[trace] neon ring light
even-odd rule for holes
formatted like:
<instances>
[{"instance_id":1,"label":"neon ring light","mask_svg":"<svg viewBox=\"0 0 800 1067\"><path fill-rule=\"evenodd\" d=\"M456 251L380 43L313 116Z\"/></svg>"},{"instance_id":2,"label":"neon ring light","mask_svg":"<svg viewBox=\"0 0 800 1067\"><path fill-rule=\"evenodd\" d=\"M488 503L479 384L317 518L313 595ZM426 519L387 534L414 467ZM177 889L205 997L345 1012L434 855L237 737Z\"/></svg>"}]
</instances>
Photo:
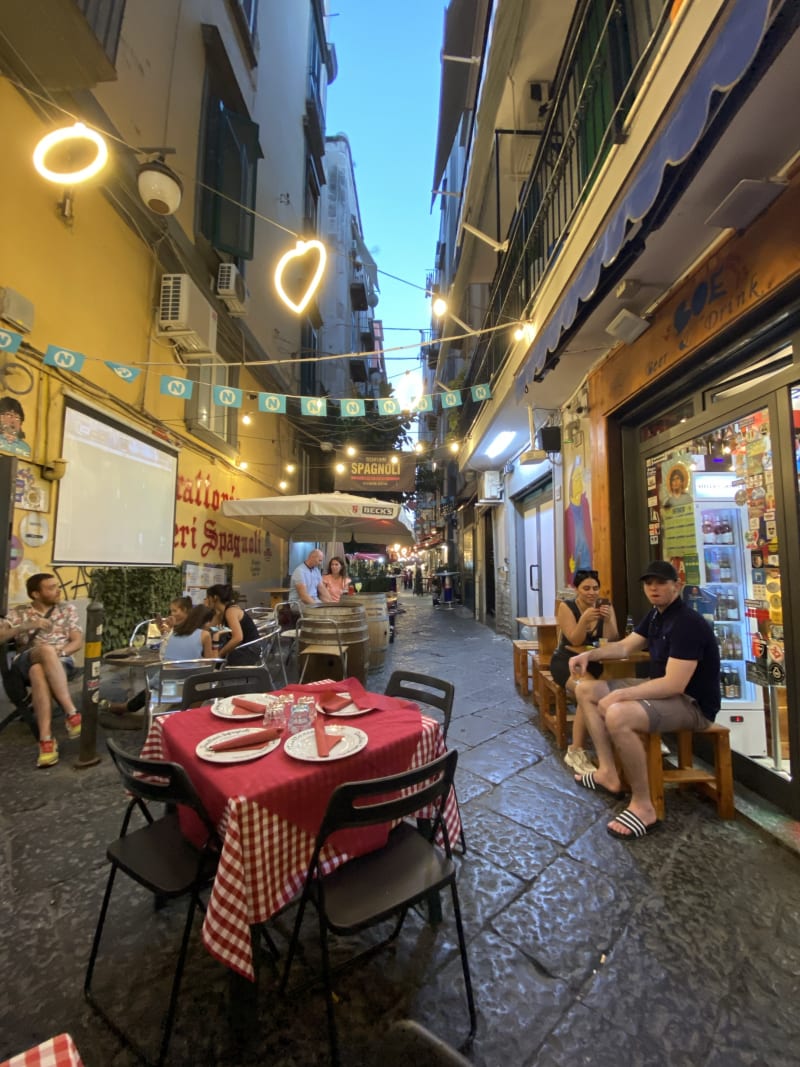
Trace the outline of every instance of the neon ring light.
<instances>
[{"instance_id":1,"label":"neon ring light","mask_svg":"<svg viewBox=\"0 0 800 1067\"><path fill-rule=\"evenodd\" d=\"M41 175L48 180L59 184L70 185L82 182L94 176L104 167L108 159L108 150L105 140L100 134L81 123L77 123L70 127L66 127L53 131L41 139L34 150L33 159L34 166ZM78 139L91 141L96 147L97 153L94 160L82 169L70 172L60 172L49 169L45 163L46 156L53 147L65 141Z\"/></svg>"}]
</instances>

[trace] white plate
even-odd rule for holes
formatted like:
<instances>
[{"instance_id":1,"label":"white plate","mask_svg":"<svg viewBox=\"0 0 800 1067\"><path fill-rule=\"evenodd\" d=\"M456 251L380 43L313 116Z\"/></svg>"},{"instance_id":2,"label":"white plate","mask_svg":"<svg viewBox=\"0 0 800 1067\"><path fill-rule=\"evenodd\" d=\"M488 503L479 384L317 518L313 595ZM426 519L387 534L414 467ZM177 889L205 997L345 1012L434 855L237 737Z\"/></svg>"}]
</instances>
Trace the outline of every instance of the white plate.
<instances>
[{"instance_id":1,"label":"white plate","mask_svg":"<svg viewBox=\"0 0 800 1067\"><path fill-rule=\"evenodd\" d=\"M325 716L332 717L354 717L364 715L375 709L370 707L364 708L359 708L355 703L351 702L349 704L337 711L328 711L320 709ZM349 693L337 693L336 696L348 697Z\"/></svg>"},{"instance_id":2,"label":"white plate","mask_svg":"<svg viewBox=\"0 0 800 1067\"><path fill-rule=\"evenodd\" d=\"M225 764L243 762L255 759L267 754L277 748L281 742L281 738L270 741L257 748L247 749L235 749L227 751L217 752L212 751L210 746L220 741L246 734L256 732L262 728L249 727L224 731L213 735L200 742L196 748L196 756L208 762Z\"/></svg>"},{"instance_id":3,"label":"white plate","mask_svg":"<svg viewBox=\"0 0 800 1067\"><path fill-rule=\"evenodd\" d=\"M367 745L368 739L367 735L360 729L344 725L326 725L326 733L329 737L338 735L342 738L327 757L318 756L314 729L309 729L293 735L286 740L284 747L286 753L296 759L313 762L325 762L345 758L360 751Z\"/></svg>"},{"instance_id":4,"label":"white plate","mask_svg":"<svg viewBox=\"0 0 800 1067\"><path fill-rule=\"evenodd\" d=\"M257 718L262 718L264 713L263 709L259 712L251 712L236 708L233 704L233 697L216 698L211 705L211 711L215 716L226 719L245 720ZM256 703L262 703L266 706L266 700L269 694L249 694L242 695L242 699L250 700Z\"/></svg>"}]
</instances>

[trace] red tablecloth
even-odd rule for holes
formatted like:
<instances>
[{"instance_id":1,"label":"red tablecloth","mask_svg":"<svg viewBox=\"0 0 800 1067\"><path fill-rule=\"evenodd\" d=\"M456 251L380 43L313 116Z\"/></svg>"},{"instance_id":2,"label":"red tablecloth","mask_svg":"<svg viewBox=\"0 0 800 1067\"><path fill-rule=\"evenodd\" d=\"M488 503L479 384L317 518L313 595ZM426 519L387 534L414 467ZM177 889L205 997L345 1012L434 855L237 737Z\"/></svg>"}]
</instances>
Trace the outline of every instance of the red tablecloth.
<instances>
[{"instance_id":1,"label":"red tablecloth","mask_svg":"<svg viewBox=\"0 0 800 1067\"><path fill-rule=\"evenodd\" d=\"M290 692L319 692L321 687L350 692L355 700L374 704L379 710L346 721L364 731L370 740L364 750L344 759L310 763L294 760L280 748L251 762L224 765L201 761L195 754L196 745L211 734L226 729L227 724L204 708L155 719L141 753L148 758L173 760L184 766L225 840L203 927L202 937L209 953L247 978L254 979L250 926L267 920L295 897L303 884L318 828L332 791L343 782L384 776L422 765L446 751L439 724L408 702L366 692L355 678L340 682L288 687ZM325 863L326 872L386 841L385 827L339 836ZM456 841L461 825L453 793L445 806L449 838Z\"/></svg>"},{"instance_id":2,"label":"red tablecloth","mask_svg":"<svg viewBox=\"0 0 800 1067\"><path fill-rule=\"evenodd\" d=\"M63 1033L50 1039L39 1045L0 1063L0 1067L83 1067L83 1062L73 1041L69 1034Z\"/></svg>"}]
</instances>

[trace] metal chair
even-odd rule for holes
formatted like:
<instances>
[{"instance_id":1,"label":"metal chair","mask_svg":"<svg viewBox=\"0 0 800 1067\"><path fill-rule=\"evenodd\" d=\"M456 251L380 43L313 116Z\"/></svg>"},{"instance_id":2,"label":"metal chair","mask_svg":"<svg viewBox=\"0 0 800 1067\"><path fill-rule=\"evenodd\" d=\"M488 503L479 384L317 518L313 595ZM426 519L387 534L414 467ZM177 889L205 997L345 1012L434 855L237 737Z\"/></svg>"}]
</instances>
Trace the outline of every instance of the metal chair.
<instances>
[{"instance_id":1,"label":"metal chair","mask_svg":"<svg viewBox=\"0 0 800 1067\"><path fill-rule=\"evenodd\" d=\"M180 704L185 709L197 706L204 706L210 704L212 700L229 696L269 692L272 680L268 671L261 667L227 667L223 670L215 670L192 674L184 680Z\"/></svg>"},{"instance_id":2,"label":"metal chair","mask_svg":"<svg viewBox=\"0 0 800 1067\"><path fill-rule=\"evenodd\" d=\"M297 620L297 633L298 659L302 658L303 662L298 684L302 684L311 656L324 656L330 659L337 659L341 662L342 679L347 678L347 656L348 646L342 642L338 623L334 620L313 615L308 617L302 616ZM307 643L303 648L304 639Z\"/></svg>"},{"instance_id":3,"label":"metal chair","mask_svg":"<svg viewBox=\"0 0 800 1067\"><path fill-rule=\"evenodd\" d=\"M423 674L399 670L392 673L385 689L385 695L401 698L437 709L442 713L442 730L443 738L446 743L451 718L455 692L452 683ZM467 850L464 832L462 824L459 843L463 853Z\"/></svg>"},{"instance_id":4,"label":"metal chair","mask_svg":"<svg viewBox=\"0 0 800 1067\"><path fill-rule=\"evenodd\" d=\"M276 688L269 662L270 657L277 649L278 657L283 675L284 685L288 685L288 678L280 649L280 629L271 613L268 618L258 620L256 624L259 636L255 639L236 646L235 652L248 651L252 654L253 666L260 666L269 673L270 680L270 689ZM247 666L247 664L235 664L234 667ZM225 670L229 669L226 663Z\"/></svg>"},{"instance_id":5,"label":"metal chair","mask_svg":"<svg viewBox=\"0 0 800 1067\"><path fill-rule=\"evenodd\" d=\"M155 617L143 620L136 624L131 634L129 641L129 647L141 647L145 645L158 647L162 639L162 635Z\"/></svg>"},{"instance_id":6,"label":"metal chair","mask_svg":"<svg viewBox=\"0 0 800 1067\"><path fill-rule=\"evenodd\" d=\"M190 675L209 671L216 662L218 671L223 664L223 660L194 659L182 661L168 661L156 663L145 668L145 675L148 694L147 709L147 724L148 730L154 717L164 715L183 710L183 684Z\"/></svg>"},{"instance_id":7,"label":"metal chair","mask_svg":"<svg viewBox=\"0 0 800 1067\"><path fill-rule=\"evenodd\" d=\"M294 613L292 604L288 601L277 602L274 608L274 617L279 627L278 644L282 654L285 644L288 643L288 648L284 661L284 672L293 652L297 650L297 623L299 616Z\"/></svg>"},{"instance_id":8,"label":"metal chair","mask_svg":"<svg viewBox=\"0 0 800 1067\"><path fill-rule=\"evenodd\" d=\"M370 955L397 937L409 909L432 893L450 886L470 1020L469 1040L474 1036L477 1021L456 881L456 872L442 809L452 786L458 755L454 750L419 768L388 777L340 785L331 796L315 844L293 930L280 989L286 989L306 906L310 900L318 911L323 983L325 990L332 1064L339 1062L327 933L351 936L395 916L399 916L391 935L355 958ZM327 875L323 875L321 854L330 836L338 831L398 822L383 847L346 863ZM442 832L444 851L405 819L428 805L435 810L434 833Z\"/></svg>"},{"instance_id":9,"label":"metal chair","mask_svg":"<svg viewBox=\"0 0 800 1067\"><path fill-rule=\"evenodd\" d=\"M18 720L25 723L35 738L39 740L39 729L32 703L30 688L19 673L12 668L13 660L17 653L16 644L12 640L0 646L0 676L6 695L13 706L11 711L0 720L0 733L12 723ZM70 682L77 676L78 668L64 666L67 681ZM53 707L56 714L63 714L63 709L54 700Z\"/></svg>"},{"instance_id":10,"label":"metal chair","mask_svg":"<svg viewBox=\"0 0 800 1067\"><path fill-rule=\"evenodd\" d=\"M166 1015L157 1063L163 1065L168 1049L195 911L198 907L205 911L199 892L213 882L221 845L216 829L184 769L179 764L143 759L130 755L109 739L107 746L131 800L126 807L119 838L107 848L107 857L111 866L84 981L84 997L122 1041L134 1049L141 1058L146 1059L140 1048L110 1017L95 999L91 987L94 970L116 874L120 871L153 894L157 902L188 896L189 903ZM181 834L176 806L189 807L200 820L205 838L200 848L192 844ZM162 818L155 818L148 808L152 801L172 806ZM129 832L129 825L135 809L147 820L143 827Z\"/></svg>"}]
</instances>

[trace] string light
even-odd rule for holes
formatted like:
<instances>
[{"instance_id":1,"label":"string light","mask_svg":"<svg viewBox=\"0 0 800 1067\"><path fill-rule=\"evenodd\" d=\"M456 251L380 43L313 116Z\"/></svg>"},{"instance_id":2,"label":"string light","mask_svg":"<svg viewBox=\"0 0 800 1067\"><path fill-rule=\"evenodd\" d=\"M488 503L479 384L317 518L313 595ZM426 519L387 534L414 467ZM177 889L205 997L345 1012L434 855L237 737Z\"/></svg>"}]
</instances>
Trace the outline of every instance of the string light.
<instances>
[{"instance_id":1,"label":"string light","mask_svg":"<svg viewBox=\"0 0 800 1067\"><path fill-rule=\"evenodd\" d=\"M352 457L356 455L357 451L356 447L352 445L347 445L346 452L347 456Z\"/></svg>"},{"instance_id":2,"label":"string light","mask_svg":"<svg viewBox=\"0 0 800 1067\"><path fill-rule=\"evenodd\" d=\"M244 414L241 419L241 422L245 425L249 426L252 422L252 417L248 414Z\"/></svg>"},{"instance_id":3,"label":"string light","mask_svg":"<svg viewBox=\"0 0 800 1067\"><path fill-rule=\"evenodd\" d=\"M46 179L57 184L72 185L80 183L94 176L106 165L108 158L108 149L104 138L97 132L87 127L82 122L77 122L71 127L64 127L45 135L38 143L33 154L33 164L40 175ZM83 168L73 171L54 171L46 166L45 159L51 149L67 141L81 141L90 141L96 148L96 157Z\"/></svg>"},{"instance_id":4,"label":"string light","mask_svg":"<svg viewBox=\"0 0 800 1067\"><path fill-rule=\"evenodd\" d=\"M286 469L287 473L292 474L296 471L296 465L293 463L286 463Z\"/></svg>"},{"instance_id":5,"label":"string light","mask_svg":"<svg viewBox=\"0 0 800 1067\"><path fill-rule=\"evenodd\" d=\"M285 491L288 487L288 483L284 480L279 481L279 488L281 491Z\"/></svg>"}]
</instances>

